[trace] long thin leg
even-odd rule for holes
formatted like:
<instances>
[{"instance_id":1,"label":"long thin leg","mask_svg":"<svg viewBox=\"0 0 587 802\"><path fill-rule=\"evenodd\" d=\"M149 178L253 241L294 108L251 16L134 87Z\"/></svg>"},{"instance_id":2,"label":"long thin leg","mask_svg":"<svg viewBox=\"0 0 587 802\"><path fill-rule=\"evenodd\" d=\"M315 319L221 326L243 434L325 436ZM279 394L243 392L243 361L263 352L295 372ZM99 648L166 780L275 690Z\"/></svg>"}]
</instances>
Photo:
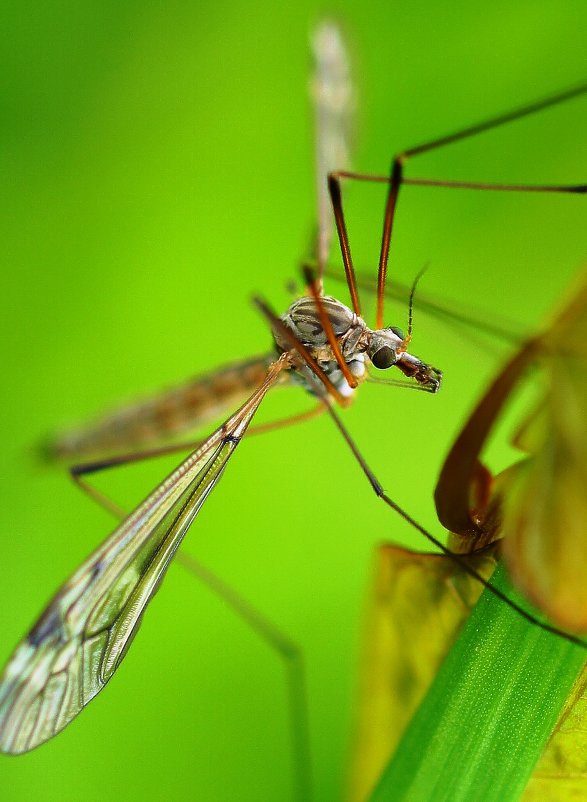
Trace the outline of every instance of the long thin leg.
<instances>
[{"instance_id":1,"label":"long thin leg","mask_svg":"<svg viewBox=\"0 0 587 802\"><path fill-rule=\"evenodd\" d=\"M347 171L338 171L329 176L329 184L346 275L349 287L353 287L356 295L356 280L352 263L342 204L342 196L340 182L342 178L360 181L389 184L389 188L386 203L377 282L377 301L376 328L382 328L384 324L384 301L388 262L392 233L400 187L405 184L456 189L468 189L492 191L581 194L587 193L587 185L533 185L456 181L418 178L410 179L404 177L404 166L409 157L424 152L416 147L393 158L391 176L384 176L365 174ZM456 137L438 141L437 147L456 141ZM467 135L471 136L485 129L473 130Z\"/></svg>"},{"instance_id":2,"label":"long thin leg","mask_svg":"<svg viewBox=\"0 0 587 802\"><path fill-rule=\"evenodd\" d=\"M418 178L408 178L402 175L401 185L428 186L453 189L468 189L488 191L535 193L574 194L587 194L587 184L553 185L519 184L480 182ZM331 174L334 180L344 179L375 183L381 183L390 184L390 176L361 173L349 171L337 171Z\"/></svg>"},{"instance_id":3,"label":"long thin leg","mask_svg":"<svg viewBox=\"0 0 587 802\"><path fill-rule=\"evenodd\" d=\"M580 86L492 118L445 136L434 139L400 153L393 159L389 181L389 187L386 205L378 272L377 327L383 327L383 318L384 292L393 225L400 186L404 182L403 173L406 162L411 157L435 150L453 143L476 136L482 133L571 99L587 92L587 83ZM561 188L550 190L532 188L529 191L578 191L585 192L585 188L572 190ZM528 191L520 186L503 185L502 189L517 191ZM438 187L443 183L436 183ZM475 188L482 188L480 184ZM446 188L450 185L445 183Z\"/></svg>"},{"instance_id":4,"label":"long thin leg","mask_svg":"<svg viewBox=\"0 0 587 802\"><path fill-rule=\"evenodd\" d=\"M587 93L587 82L579 85L510 111L487 119L447 135L433 139L404 151L403 156L407 157L421 154L471 137L546 109Z\"/></svg>"},{"instance_id":5,"label":"long thin leg","mask_svg":"<svg viewBox=\"0 0 587 802\"><path fill-rule=\"evenodd\" d=\"M313 419L324 413L324 406L319 402L318 404L309 409L304 412L289 416L265 423L255 425L249 429L247 435L256 434L262 434L273 431Z\"/></svg>"},{"instance_id":6,"label":"long thin leg","mask_svg":"<svg viewBox=\"0 0 587 802\"><path fill-rule=\"evenodd\" d=\"M329 185L348 283L349 271L346 263L352 268L341 197L340 180L344 178L365 181L386 182L389 186L386 202L378 271L376 328L382 328L384 324L384 301L389 253L394 222L400 188L402 184L422 185L449 188L526 192L587 193L587 185L539 185L495 184L480 182L449 181L432 179L408 179L404 177L405 164L410 157L416 156L480 134L492 129L587 93L587 83L577 87L468 127L404 151L394 157L389 176L373 176L347 171L339 171L329 176Z\"/></svg>"},{"instance_id":7,"label":"long thin leg","mask_svg":"<svg viewBox=\"0 0 587 802\"><path fill-rule=\"evenodd\" d=\"M189 441L139 452L133 452L114 456L103 460L78 464L69 467L69 472L72 479L78 487L97 503L117 518L125 518L125 512L113 501L82 477L109 469L173 453L194 451L201 445L202 441ZM253 426L248 429L247 435L262 434L309 420L323 413L324 406L320 403L310 409L300 413Z\"/></svg>"},{"instance_id":8,"label":"long thin leg","mask_svg":"<svg viewBox=\"0 0 587 802\"><path fill-rule=\"evenodd\" d=\"M408 158L421 152L418 148L404 152L394 158L391 176L384 176L345 171L338 171L329 175L329 188L347 281L355 313L359 314L357 283L352 261L342 202L341 179L347 179L368 182L389 184L389 188L386 203L377 281L377 301L376 328L382 328L384 324L384 302L389 252L400 186L405 184L456 189L469 189L491 191L582 194L587 193L587 185L531 185L457 181L415 178L405 178L403 174L404 166ZM449 142L439 141L438 147Z\"/></svg>"},{"instance_id":9,"label":"long thin leg","mask_svg":"<svg viewBox=\"0 0 587 802\"><path fill-rule=\"evenodd\" d=\"M486 580L473 568L469 565L463 556L451 551L386 494L382 486L368 465L346 428L328 400L324 400L327 411L355 457L375 493L386 505L392 509L445 555L455 562L468 574L478 581L495 596L509 606L530 623L550 633L582 647L587 649L587 643L580 638L565 632L537 618L516 603Z\"/></svg>"},{"instance_id":10,"label":"long thin leg","mask_svg":"<svg viewBox=\"0 0 587 802\"><path fill-rule=\"evenodd\" d=\"M331 173L328 177L328 185L339 241L345 272L347 285L350 293L353 309L356 314L360 316L360 305L351 254L350 247L343 210L341 189L339 177L342 173Z\"/></svg>"}]
</instances>

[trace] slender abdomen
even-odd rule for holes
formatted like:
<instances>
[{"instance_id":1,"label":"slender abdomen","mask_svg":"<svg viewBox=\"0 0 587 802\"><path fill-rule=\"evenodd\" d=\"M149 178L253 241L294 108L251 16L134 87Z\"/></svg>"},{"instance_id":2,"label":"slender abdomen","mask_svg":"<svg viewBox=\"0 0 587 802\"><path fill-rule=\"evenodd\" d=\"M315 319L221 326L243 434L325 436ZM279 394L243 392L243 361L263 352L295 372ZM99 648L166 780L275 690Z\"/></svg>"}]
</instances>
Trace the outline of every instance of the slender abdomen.
<instances>
[{"instance_id":1,"label":"slender abdomen","mask_svg":"<svg viewBox=\"0 0 587 802\"><path fill-rule=\"evenodd\" d=\"M63 459L69 461L82 461L90 457L125 453L153 448L171 441L181 434L195 431L202 425L211 420L234 411L262 382L273 359L272 355L264 355L245 361L232 363L209 373L192 378L180 386L169 389L151 397L113 410L85 426L74 428L50 439L43 449L46 456L53 459Z\"/></svg>"}]
</instances>

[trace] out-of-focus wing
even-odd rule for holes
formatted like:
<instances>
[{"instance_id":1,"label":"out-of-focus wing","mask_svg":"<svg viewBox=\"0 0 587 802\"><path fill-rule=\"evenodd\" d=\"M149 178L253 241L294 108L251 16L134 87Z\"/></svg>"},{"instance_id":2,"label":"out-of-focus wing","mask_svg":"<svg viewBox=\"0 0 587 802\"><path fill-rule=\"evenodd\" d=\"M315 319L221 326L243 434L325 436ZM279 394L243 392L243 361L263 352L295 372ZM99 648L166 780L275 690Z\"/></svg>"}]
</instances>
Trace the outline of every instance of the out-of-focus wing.
<instances>
[{"instance_id":1,"label":"out-of-focus wing","mask_svg":"<svg viewBox=\"0 0 587 802\"><path fill-rule=\"evenodd\" d=\"M339 28L331 21L324 21L313 31L312 48L314 67L311 88L316 120L316 168L318 215L318 226L316 251L320 275L327 260L332 236L333 220L331 205L327 187L327 176L330 171L349 169L349 146L354 108L354 93L351 81L349 59Z\"/></svg>"},{"instance_id":2,"label":"out-of-focus wing","mask_svg":"<svg viewBox=\"0 0 587 802\"><path fill-rule=\"evenodd\" d=\"M465 329L469 340L474 339L475 343L489 350L486 337L490 338L489 342L493 345L494 340L498 340L506 344L520 345L527 335L520 323L508 319L493 310L489 312L476 307L472 309L470 304L466 306L450 298L439 298L424 292L419 287L413 299L415 310L427 313L445 325L458 329ZM385 297L402 302L407 308L413 286L395 280L385 285ZM377 277L355 272L356 283L362 294L377 295ZM346 285L346 278L339 268L327 265L323 273L330 279Z\"/></svg>"},{"instance_id":3,"label":"out-of-focus wing","mask_svg":"<svg viewBox=\"0 0 587 802\"><path fill-rule=\"evenodd\" d=\"M119 666L139 626L146 606L156 591L187 530L222 473L263 398L285 364L283 356L270 369L261 385L248 401L175 470L114 532L60 589L25 639L17 648L0 681L0 751L15 754L27 752L60 732L104 686Z\"/></svg>"}]
</instances>

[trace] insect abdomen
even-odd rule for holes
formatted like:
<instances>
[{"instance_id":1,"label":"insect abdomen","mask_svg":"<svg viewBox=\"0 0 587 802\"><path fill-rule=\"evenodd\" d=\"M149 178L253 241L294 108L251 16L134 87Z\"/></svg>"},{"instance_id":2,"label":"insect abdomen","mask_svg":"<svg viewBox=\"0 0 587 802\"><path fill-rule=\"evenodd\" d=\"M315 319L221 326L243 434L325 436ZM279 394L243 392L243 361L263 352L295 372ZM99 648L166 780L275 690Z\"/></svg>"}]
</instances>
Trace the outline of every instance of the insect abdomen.
<instances>
[{"instance_id":1,"label":"insect abdomen","mask_svg":"<svg viewBox=\"0 0 587 802\"><path fill-rule=\"evenodd\" d=\"M183 433L196 430L199 426L235 407L262 383L272 359L269 354L241 362L234 363L204 375L196 377L177 387L172 388L156 396L119 408L89 424L56 436L45 445L44 452L51 459L79 460L90 456L120 453L154 447Z\"/></svg>"}]
</instances>

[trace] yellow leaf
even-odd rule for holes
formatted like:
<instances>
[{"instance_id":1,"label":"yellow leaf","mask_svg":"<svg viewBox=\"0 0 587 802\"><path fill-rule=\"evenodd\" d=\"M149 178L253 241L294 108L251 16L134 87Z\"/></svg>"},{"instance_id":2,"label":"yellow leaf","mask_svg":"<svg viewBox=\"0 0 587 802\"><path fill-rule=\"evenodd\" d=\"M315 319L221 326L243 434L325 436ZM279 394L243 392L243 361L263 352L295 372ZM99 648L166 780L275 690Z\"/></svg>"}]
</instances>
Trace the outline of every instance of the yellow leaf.
<instances>
[{"instance_id":1,"label":"yellow leaf","mask_svg":"<svg viewBox=\"0 0 587 802\"><path fill-rule=\"evenodd\" d=\"M520 802L583 802L587 797L587 669L584 669L577 681L560 717L546 749L535 770Z\"/></svg>"},{"instance_id":2,"label":"yellow leaf","mask_svg":"<svg viewBox=\"0 0 587 802\"><path fill-rule=\"evenodd\" d=\"M361 802L367 798L439 668L483 588L459 566L442 555L423 554L386 544L378 550L374 588L368 609L365 629L360 691L351 768L349 802ZM468 558L471 565L487 579L495 568L495 560L489 555Z\"/></svg>"}]
</instances>

